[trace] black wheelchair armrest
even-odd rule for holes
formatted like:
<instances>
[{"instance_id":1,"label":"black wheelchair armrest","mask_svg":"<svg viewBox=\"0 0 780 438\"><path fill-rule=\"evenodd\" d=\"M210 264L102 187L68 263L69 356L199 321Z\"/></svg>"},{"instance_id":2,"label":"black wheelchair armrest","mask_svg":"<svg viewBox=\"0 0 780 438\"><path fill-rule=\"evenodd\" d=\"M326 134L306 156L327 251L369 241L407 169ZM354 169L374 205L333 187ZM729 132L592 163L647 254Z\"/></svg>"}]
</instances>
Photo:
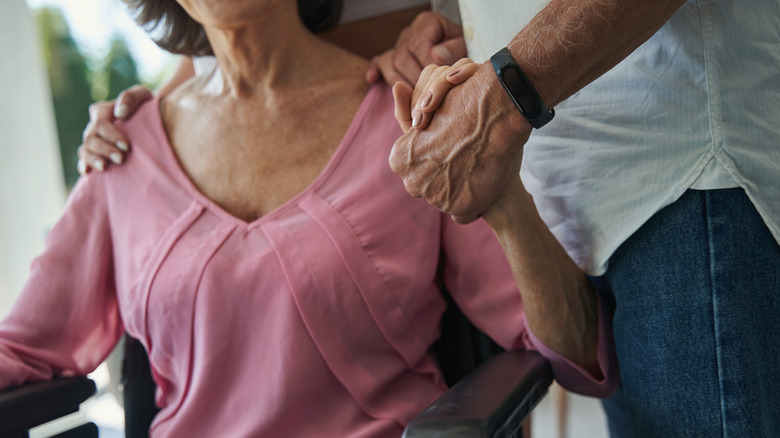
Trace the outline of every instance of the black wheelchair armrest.
<instances>
[{"instance_id":1,"label":"black wheelchair armrest","mask_svg":"<svg viewBox=\"0 0 780 438\"><path fill-rule=\"evenodd\" d=\"M96 390L96 386L94 382L86 377L56 378L50 381L28 383L19 387L13 388L0 392L0 438L26 436L29 429L72 413L78 411L80 404L94 394Z\"/></svg>"},{"instance_id":2,"label":"black wheelchair armrest","mask_svg":"<svg viewBox=\"0 0 780 438\"><path fill-rule=\"evenodd\" d=\"M549 363L538 353L531 351L516 351L496 355L484 363L457 383L411 422L404 431L403 438L427 438L446 437L451 438L494 437L511 437L515 435L528 415L545 394L552 381L552 373Z\"/></svg>"}]
</instances>

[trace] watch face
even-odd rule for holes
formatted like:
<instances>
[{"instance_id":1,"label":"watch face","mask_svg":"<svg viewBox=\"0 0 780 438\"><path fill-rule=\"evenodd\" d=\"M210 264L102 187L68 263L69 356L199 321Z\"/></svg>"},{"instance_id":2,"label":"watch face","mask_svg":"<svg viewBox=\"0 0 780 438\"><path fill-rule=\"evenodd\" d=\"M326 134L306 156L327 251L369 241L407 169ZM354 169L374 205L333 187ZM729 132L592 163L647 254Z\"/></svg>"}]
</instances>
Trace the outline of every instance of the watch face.
<instances>
[{"instance_id":1,"label":"watch face","mask_svg":"<svg viewBox=\"0 0 780 438\"><path fill-rule=\"evenodd\" d=\"M529 86L522 77L519 71L514 67L510 65L505 67L501 70L501 80L523 113L529 116L534 116L539 111L540 105L533 96L533 93Z\"/></svg>"}]
</instances>

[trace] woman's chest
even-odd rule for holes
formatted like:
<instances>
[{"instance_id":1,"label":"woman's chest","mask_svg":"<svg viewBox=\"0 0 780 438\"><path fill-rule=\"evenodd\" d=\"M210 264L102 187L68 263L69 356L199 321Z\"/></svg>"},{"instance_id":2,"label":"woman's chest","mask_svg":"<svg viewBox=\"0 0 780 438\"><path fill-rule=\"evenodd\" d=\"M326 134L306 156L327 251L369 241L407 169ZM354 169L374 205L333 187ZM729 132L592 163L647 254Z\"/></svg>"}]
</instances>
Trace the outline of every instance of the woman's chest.
<instances>
[{"instance_id":1,"label":"woman's chest","mask_svg":"<svg viewBox=\"0 0 780 438\"><path fill-rule=\"evenodd\" d=\"M390 331L392 336L405 337L421 323L417 316L437 307L436 276L439 253L437 234L438 215L429 216L412 207L400 207L391 197L368 199L341 198L341 202L357 207L357 201L366 203L370 210L343 208L311 191L274 216L247 224L194 201L176 215L171 213L167 224L157 216L137 219L132 228L144 229L144 233L115 230L117 279L120 307L127 330L167 356L176 357L182 347L190 344L199 327L207 327L207 333L229 336L267 330L266 323L278 326L300 319L313 336L332 337L336 332L351 340L350 348L370 352ZM422 337L421 345L434 337L433 333Z\"/></svg>"},{"instance_id":2,"label":"woman's chest","mask_svg":"<svg viewBox=\"0 0 780 438\"><path fill-rule=\"evenodd\" d=\"M278 135L270 135L264 130L259 133L233 131L229 130L206 134L199 138L189 138L191 134L187 133L179 138L174 137L173 147L183 171L200 193L229 214L246 222L251 222L271 212L306 189L324 170L338 145L338 138L332 142L300 139L293 141Z\"/></svg>"},{"instance_id":3,"label":"woman's chest","mask_svg":"<svg viewBox=\"0 0 780 438\"><path fill-rule=\"evenodd\" d=\"M336 103L321 96L313 100L320 102L319 107L298 102L306 100L296 94L283 99L272 99L264 103L250 99L239 103L224 99L201 97L196 109L175 99L163 106L163 117L171 147L182 170L200 193L230 214L249 223L271 212L306 189L326 168L339 147L353 119L353 115L363 98L363 92L345 92Z\"/></svg>"}]
</instances>

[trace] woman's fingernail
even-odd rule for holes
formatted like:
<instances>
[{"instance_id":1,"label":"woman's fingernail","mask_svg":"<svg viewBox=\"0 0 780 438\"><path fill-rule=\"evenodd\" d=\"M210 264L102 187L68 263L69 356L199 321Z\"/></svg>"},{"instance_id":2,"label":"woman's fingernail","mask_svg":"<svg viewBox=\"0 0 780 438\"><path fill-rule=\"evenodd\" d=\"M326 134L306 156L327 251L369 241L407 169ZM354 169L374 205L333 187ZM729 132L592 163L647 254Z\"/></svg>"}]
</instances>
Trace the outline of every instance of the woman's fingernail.
<instances>
[{"instance_id":1,"label":"woman's fingernail","mask_svg":"<svg viewBox=\"0 0 780 438\"><path fill-rule=\"evenodd\" d=\"M123 159L122 155L120 153L114 152L110 154L110 160L116 164L121 164Z\"/></svg>"},{"instance_id":2,"label":"woman's fingernail","mask_svg":"<svg viewBox=\"0 0 780 438\"><path fill-rule=\"evenodd\" d=\"M422 119L422 114L419 110L415 110L413 113L412 127L416 127L417 126L421 123Z\"/></svg>"},{"instance_id":3,"label":"woman's fingernail","mask_svg":"<svg viewBox=\"0 0 780 438\"><path fill-rule=\"evenodd\" d=\"M129 148L129 147L126 142L120 141L119 141L115 144L117 148L118 148L124 152L128 152Z\"/></svg>"},{"instance_id":4,"label":"woman's fingernail","mask_svg":"<svg viewBox=\"0 0 780 438\"><path fill-rule=\"evenodd\" d=\"M426 107L431 103L433 95L432 91L428 91L428 92L423 99L422 103L421 104L422 107Z\"/></svg>"},{"instance_id":5,"label":"woman's fingernail","mask_svg":"<svg viewBox=\"0 0 780 438\"><path fill-rule=\"evenodd\" d=\"M447 74L446 78L452 78L459 74L461 71L461 69L459 68Z\"/></svg>"},{"instance_id":6,"label":"woman's fingernail","mask_svg":"<svg viewBox=\"0 0 780 438\"><path fill-rule=\"evenodd\" d=\"M433 55L441 61L447 63L452 60L452 54L446 47L442 46L434 47L432 51Z\"/></svg>"},{"instance_id":7,"label":"woman's fingernail","mask_svg":"<svg viewBox=\"0 0 780 438\"><path fill-rule=\"evenodd\" d=\"M105 167L104 162L101 160L94 160L92 164L93 167L99 171L103 171Z\"/></svg>"},{"instance_id":8,"label":"woman's fingernail","mask_svg":"<svg viewBox=\"0 0 780 438\"><path fill-rule=\"evenodd\" d=\"M123 119L129 115L129 109L127 105L125 104L121 104L114 107L114 116L117 118Z\"/></svg>"},{"instance_id":9,"label":"woman's fingernail","mask_svg":"<svg viewBox=\"0 0 780 438\"><path fill-rule=\"evenodd\" d=\"M86 175L87 173L87 167L85 162L81 159L79 159L77 163L77 169L79 174L82 175Z\"/></svg>"}]
</instances>

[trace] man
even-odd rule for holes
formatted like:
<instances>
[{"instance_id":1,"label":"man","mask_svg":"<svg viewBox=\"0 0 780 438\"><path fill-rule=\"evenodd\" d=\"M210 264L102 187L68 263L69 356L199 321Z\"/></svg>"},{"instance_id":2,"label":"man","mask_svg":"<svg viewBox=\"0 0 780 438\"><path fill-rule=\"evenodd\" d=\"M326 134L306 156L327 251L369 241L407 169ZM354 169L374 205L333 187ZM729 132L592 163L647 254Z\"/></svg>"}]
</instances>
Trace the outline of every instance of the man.
<instances>
[{"instance_id":1,"label":"man","mask_svg":"<svg viewBox=\"0 0 780 438\"><path fill-rule=\"evenodd\" d=\"M496 203L507 203L517 164L522 158L522 184L535 201L545 222L578 265L591 275L603 275L616 298L614 329L622 380L621 390L605 403L614 435L661 436L778 436L780 432L780 388L778 384L780 311L780 116L776 103L780 100L780 5L774 0L762 0L746 5L731 1L678 1L575 0L482 2L461 0L460 10L470 56L480 62L494 54L495 65L483 63L470 80L450 90L438 109L431 107L426 90L415 90L418 100L400 118L425 129L412 129L397 142L389 162L413 195L421 196L462 223L473 221ZM486 217L506 249L524 234ZM397 70L403 71L404 62L392 58ZM408 91L397 86L397 91L409 101ZM507 24L516 28L507 35Z\"/></svg>"}]
</instances>

